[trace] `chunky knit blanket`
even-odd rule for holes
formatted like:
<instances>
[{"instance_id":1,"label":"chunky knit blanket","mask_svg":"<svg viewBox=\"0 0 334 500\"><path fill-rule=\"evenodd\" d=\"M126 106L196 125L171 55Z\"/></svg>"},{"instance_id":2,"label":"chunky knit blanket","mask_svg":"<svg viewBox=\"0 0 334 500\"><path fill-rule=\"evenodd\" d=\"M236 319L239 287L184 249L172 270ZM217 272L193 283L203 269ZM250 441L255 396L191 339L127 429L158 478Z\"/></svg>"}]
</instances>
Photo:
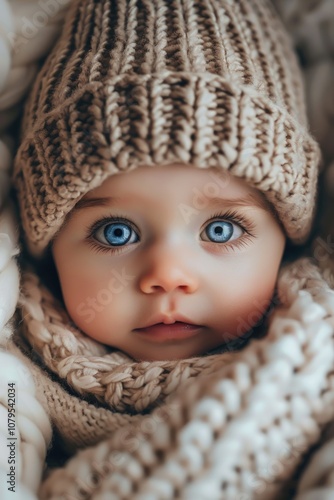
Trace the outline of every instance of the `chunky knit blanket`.
<instances>
[{"instance_id":1,"label":"chunky knit blanket","mask_svg":"<svg viewBox=\"0 0 334 500\"><path fill-rule=\"evenodd\" d=\"M30 366L40 397L54 424L58 437L70 453L89 445L98 444L75 455L65 466L51 473L40 488L40 499L69 499L101 498L134 499L220 499L255 498L262 499L281 498L291 480L304 452L319 439L321 430L333 417L334 385L334 291L330 290L314 265L307 259L301 259L282 271L278 284L279 302L270 316L268 332L264 339L254 340L240 351L216 354L177 361L137 362L118 351L110 352L105 347L84 335L73 325L60 305L31 271L24 274L20 302L22 308L23 326L21 334L33 348L22 347L27 356L38 357L56 377L49 377L31 362ZM72 390L64 390L67 384Z\"/></svg>"},{"instance_id":2,"label":"chunky knit blanket","mask_svg":"<svg viewBox=\"0 0 334 500\"><path fill-rule=\"evenodd\" d=\"M36 397L36 389L29 369L8 351L8 343L13 330L12 318L19 295L19 273L16 261L18 250L17 220L15 219L13 206L9 196L11 171L15 145L10 128L21 111L23 99L33 81L38 69L39 60L47 53L57 38L66 9L69 3L63 0L47 1L28 0L24 2L17 0L0 0L0 364L1 368L0 381L0 411L1 415L0 428L0 499L14 498L21 500L36 499L35 494L39 486L48 443L51 437L51 426L47 414ZM11 410L8 388L11 381L16 383L16 395L21 394L16 402L16 444L13 451L15 455L15 493L7 489L11 486L7 482L11 464L8 463L10 450L7 446L8 442L9 421Z\"/></svg>"},{"instance_id":3,"label":"chunky knit blanket","mask_svg":"<svg viewBox=\"0 0 334 500\"><path fill-rule=\"evenodd\" d=\"M318 218L320 230L309 249L310 258L299 260L283 269L278 281L278 301L273 309L265 338L255 340L238 352L226 352L174 362L136 362L119 352L112 352L86 338L68 323L65 313L31 270L21 272L21 291L16 322L13 317L19 295L16 222L8 192L14 144L7 132L21 109L23 98L36 73L38 60L45 55L54 42L69 1L0 1L0 319L1 407L0 444L5 453L0 454L0 498L37 499L103 498L114 499L251 499L292 498L303 500L334 498L334 445L331 440L333 416L334 301L333 292L333 232L332 223L334 182L332 161L334 157L330 136L334 129L329 103L333 102L332 68L333 38L321 36L334 19L332 0L321 2L309 13L302 1L277 2L284 20L295 36L296 44L304 62L308 87L310 116L324 153L324 189ZM14 382L16 391L15 494L8 489L8 416L13 404L9 401L8 384ZM66 464L54 471L43 471L47 449L60 443Z\"/></svg>"}]
</instances>

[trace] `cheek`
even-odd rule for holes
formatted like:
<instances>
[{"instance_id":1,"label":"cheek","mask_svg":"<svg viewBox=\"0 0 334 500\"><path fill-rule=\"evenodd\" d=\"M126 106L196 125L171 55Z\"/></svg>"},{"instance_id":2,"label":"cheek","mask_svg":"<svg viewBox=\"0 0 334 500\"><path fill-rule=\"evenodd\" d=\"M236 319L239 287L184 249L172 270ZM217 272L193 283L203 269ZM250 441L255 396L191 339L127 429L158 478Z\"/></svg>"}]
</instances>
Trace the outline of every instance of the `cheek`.
<instances>
[{"instance_id":1,"label":"cheek","mask_svg":"<svg viewBox=\"0 0 334 500\"><path fill-rule=\"evenodd\" d=\"M54 256L60 282L65 302L71 305L72 308L84 301L90 296L92 297L96 296L98 292L104 285L104 283L107 279L107 269L96 264L102 260L92 258L91 255L79 246L72 243L69 237L65 234L62 239L55 248L56 252Z\"/></svg>"},{"instance_id":2,"label":"cheek","mask_svg":"<svg viewBox=\"0 0 334 500\"><path fill-rule=\"evenodd\" d=\"M264 313L270 303L274 291L276 280L274 275L270 276L261 277L257 276L257 280L251 280L247 281L247 277L234 284L234 286L224 291L226 309L229 315L232 319L238 316L243 316L251 314L255 310L260 311ZM220 294L221 298L224 294Z\"/></svg>"},{"instance_id":3,"label":"cheek","mask_svg":"<svg viewBox=\"0 0 334 500\"><path fill-rule=\"evenodd\" d=\"M275 287L275 280L259 280L251 286L240 283L239 287L235 287L231 293L226 295L226 299L221 301L219 310L217 305L217 310L221 311L217 320L218 328L225 341L234 338L242 336L248 332L259 322L270 305L272 300ZM223 330L220 328L223 324Z\"/></svg>"},{"instance_id":4,"label":"cheek","mask_svg":"<svg viewBox=\"0 0 334 500\"><path fill-rule=\"evenodd\" d=\"M261 319L271 303L277 279L277 275L281 258L281 253L277 253L277 258L272 259L272 255L267 256L261 254L242 260L236 259L235 263L231 260L228 265L216 277L216 284L213 300L215 303L215 310L219 312L217 319L217 324L224 324L224 332L228 335L235 337L244 334L252 328Z\"/></svg>"},{"instance_id":5,"label":"cheek","mask_svg":"<svg viewBox=\"0 0 334 500\"><path fill-rule=\"evenodd\" d=\"M63 296L66 308L73 321L81 328L90 323L98 318L98 308L94 306L96 302L96 297L101 296L101 291L104 287L104 282L97 271L90 266L84 265L80 260L68 259L67 261L60 264L57 269ZM106 279L104 275L104 280Z\"/></svg>"},{"instance_id":6,"label":"cheek","mask_svg":"<svg viewBox=\"0 0 334 500\"><path fill-rule=\"evenodd\" d=\"M102 271L92 267L87 268L83 272L76 266L72 266L71 270L63 268L61 275L63 279L61 280L65 304L69 315L76 325L89 336L103 343L110 343L111 335L123 329L128 324L129 314L129 289L124 282L116 277L119 276L110 269Z\"/></svg>"},{"instance_id":7,"label":"cheek","mask_svg":"<svg viewBox=\"0 0 334 500\"><path fill-rule=\"evenodd\" d=\"M234 325L234 331L237 336L245 335L247 332L252 333L252 329L257 323L261 324L261 320L264 319L264 314L274 305L273 298L275 286L275 280L270 281L266 280L258 283L253 289L252 300L247 303L245 302L238 315L236 323Z\"/></svg>"},{"instance_id":8,"label":"cheek","mask_svg":"<svg viewBox=\"0 0 334 500\"><path fill-rule=\"evenodd\" d=\"M113 317L113 304L112 297L109 291L105 289L104 284L91 275L83 274L76 275L72 273L71 280L65 280L63 290L63 294L66 308L69 315L78 328L84 332L89 336L104 343L106 342L104 335L106 325L110 325L110 317Z\"/></svg>"}]
</instances>

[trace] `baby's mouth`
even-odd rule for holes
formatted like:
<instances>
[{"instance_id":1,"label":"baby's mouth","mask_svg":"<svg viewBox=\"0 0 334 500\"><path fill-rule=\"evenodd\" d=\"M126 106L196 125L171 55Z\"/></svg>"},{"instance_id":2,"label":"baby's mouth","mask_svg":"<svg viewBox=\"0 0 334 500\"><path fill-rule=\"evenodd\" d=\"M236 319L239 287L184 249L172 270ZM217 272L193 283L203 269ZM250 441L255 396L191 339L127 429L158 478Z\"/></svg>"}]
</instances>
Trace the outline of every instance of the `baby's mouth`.
<instances>
[{"instance_id":1,"label":"baby's mouth","mask_svg":"<svg viewBox=\"0 0 334 500\"><path fill-rule=\"evenodd\" d=\"M133 331L137 333L145 338L155 342L162 342L170 340L182 340L197 335L204 327L200 325L196 325L177 321L171 324L159 323L144 328L140 328Z\"/></svg>"}]
</instances>

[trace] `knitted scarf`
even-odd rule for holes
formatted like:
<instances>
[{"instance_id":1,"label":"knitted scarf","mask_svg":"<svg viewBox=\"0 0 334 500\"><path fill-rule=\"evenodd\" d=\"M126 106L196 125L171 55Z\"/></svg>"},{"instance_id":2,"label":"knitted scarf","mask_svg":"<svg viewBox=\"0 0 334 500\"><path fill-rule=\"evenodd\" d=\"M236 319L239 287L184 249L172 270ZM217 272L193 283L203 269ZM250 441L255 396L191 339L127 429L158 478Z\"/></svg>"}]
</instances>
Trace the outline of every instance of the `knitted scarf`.
<instances>
[{"instance_id":1,"label":"knitted scarf","mask_svg":"<svg viewBox=\"0 0 334 500\"><path fill-rule=\"evenodd\" d=\"M40 397L52 420L57 435L72 454L82 447L93 446L77 453L65 466L54 471L43 482L40 493L42 499L76 499L97 498L142 500L157 499L263 499L282 498L283 491L290 487L297 467L306 451L317 441L324 426L333 417L334 379L333 374L334 352L334 296L312 260L304 258L282 268L277 287L279 301L268 320L268 331L263 339L254 339L241 350L171 361L136 361L119 351L114 351L87 337L72 324L61 306L33 272L26 272L23 277L20 303L27 361L33 373Z\"/></svg>"}]
</instances>

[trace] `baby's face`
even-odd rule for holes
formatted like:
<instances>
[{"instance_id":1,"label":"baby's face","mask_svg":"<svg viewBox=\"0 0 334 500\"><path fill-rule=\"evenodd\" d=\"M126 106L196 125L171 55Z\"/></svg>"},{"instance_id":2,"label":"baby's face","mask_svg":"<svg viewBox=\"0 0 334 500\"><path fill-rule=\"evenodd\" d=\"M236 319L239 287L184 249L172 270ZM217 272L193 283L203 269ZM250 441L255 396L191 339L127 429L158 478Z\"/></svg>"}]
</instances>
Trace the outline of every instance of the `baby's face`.
<instances>
[{"instance_id":1,"label":"baby's face","mask_svg":"<svg viewBox=\"0 0 334 500\"><path fill-rule=\"evenodd\" d=\"M103 343L121 350L138 360L156 360L181 359L203 354L249 331L265 312L273 295L278 271L285 245L285 236L260 193L242 181L215 168L203 169L185 165L169 165L156 167L140 167L132 171L111 176L99 187L89 192L75 207L53 243L52 251L67 311L79 328L89 336ZM170 323L159 327L146 328L154 323ZM187 321L198 327L184 325Z\"/></svg>"}]
</instances>

